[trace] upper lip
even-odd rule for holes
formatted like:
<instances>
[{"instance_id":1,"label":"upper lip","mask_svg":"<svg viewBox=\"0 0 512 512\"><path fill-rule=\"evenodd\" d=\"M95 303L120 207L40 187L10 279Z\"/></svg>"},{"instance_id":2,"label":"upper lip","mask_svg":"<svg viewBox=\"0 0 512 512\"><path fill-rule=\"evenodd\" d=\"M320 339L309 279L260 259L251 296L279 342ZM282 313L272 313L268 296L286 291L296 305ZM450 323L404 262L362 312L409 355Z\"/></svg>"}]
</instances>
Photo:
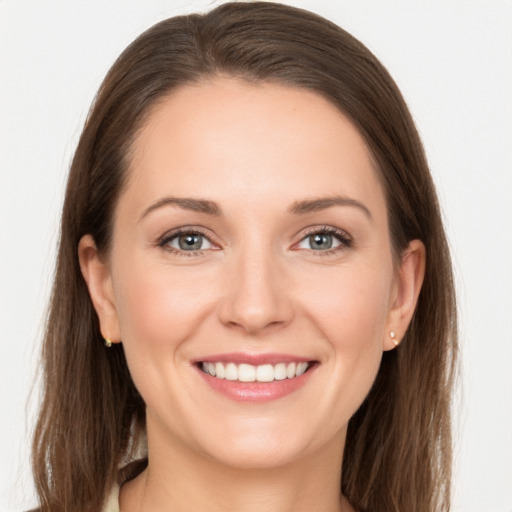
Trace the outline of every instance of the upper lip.
<instances>
[{"instance_id":1,"label":"upper lip","mask_svg":"<svg viewBox=\"0 0 512 512\"><path fill-rule=\"evenodd\" d=\"M192 361L196 364L204 362L219 362L239 364L248 364L256 366L267 364L289 363L308 362L312 361L313 359L306 357L288 354L271 353L261 354L237 353L222 353L203 357Z\"/></svg>"}]
</instances>

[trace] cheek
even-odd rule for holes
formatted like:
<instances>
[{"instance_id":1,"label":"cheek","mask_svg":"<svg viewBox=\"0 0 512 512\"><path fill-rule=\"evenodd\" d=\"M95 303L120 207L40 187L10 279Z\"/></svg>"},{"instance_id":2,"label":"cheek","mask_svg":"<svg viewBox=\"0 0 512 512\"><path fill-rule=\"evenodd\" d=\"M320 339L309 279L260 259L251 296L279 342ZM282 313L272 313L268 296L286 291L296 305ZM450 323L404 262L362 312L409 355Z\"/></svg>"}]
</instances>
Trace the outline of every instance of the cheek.
<instances>
[{"instance_id":1,"label":"cheek","mask_svg":"<svg viewBox=\"0 0 512 512\"><path fill-rule=\"evenodd\" d=\"M130 270L124 273L125 277L119 280L120 285L116 290L116 304L124 343L129 346L146 347L150 346L155 349L170 350L191 336L205 314L209 303L208 288L200 278L188 269L177 273L163 265L148 266L141 263L130 266Z\"/></svg>"},{"instance_id":2,"label":"cheek","mask_svg":"<svg viewBox=\"0 0 512 512\"><path fill-rule=\"evenodd\" d=\"M377 343L380 348L382 340L381 336L384 331L389 310L392 275L391 265L376 264L364 266L360 268L340 267L323 276L310 275L309 285L304 288L303 293L304 301L308 303L308 308L312 316L317 319L317 325L324 330L325 339L331 340L332 344L354 349L363 348L368 345Z\"/></svg>"},{"instance_id":3,"label":"cheek","mask_svg":"<svg viewBox=\"0 0 512 512\"><path fill-rule=\"evenodd\" d=\"M332 384L335 394L341 394L343 398L338 404L345 404L347 416L351 416L363 401L370 389L380 366L389 310L392 278L392 265L377 264L360 268L339 268L329 274L329 279L313 279L308 287L308 293L304 295L310 317L320 331L320 337L325 341L327 359L333 365L332 373L335 377ZM316 287L312 285L313 281L317 283ZM319 286L320 281L325 284Z\"/></svg>"},{"instance_id":4,"label":"cheek","mask_svg":"<svg viewBox=\"0 0 512 512\"><path fill-rule=\"evenodd\" d=\"M210 302L204 281L186 272L172 272L166 265L138 264L133 261L123 269L119 264L120 272L114 288L124 350L132 379L147 405L157 409L162 406L162 397L167 397L169 409L173 407L172 395L169 391L169 376L176 375L176 369L181 368L186 361L185 352L182 348L187 346L187 341L195 335L208 311Z\"/></svg>"}]
</instances>

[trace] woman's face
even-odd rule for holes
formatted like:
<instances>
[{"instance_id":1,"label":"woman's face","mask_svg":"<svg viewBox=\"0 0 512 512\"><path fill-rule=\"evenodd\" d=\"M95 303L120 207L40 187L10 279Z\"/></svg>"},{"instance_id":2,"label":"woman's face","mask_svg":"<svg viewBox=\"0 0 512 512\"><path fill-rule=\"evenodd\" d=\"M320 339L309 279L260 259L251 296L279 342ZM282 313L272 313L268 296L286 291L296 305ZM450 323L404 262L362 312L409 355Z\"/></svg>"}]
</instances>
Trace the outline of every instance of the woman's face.
<instances>
[{"instance_id":1,"label":"woman's face","mask_svg":"<svg viewBox=\"0 0 512 512\"><path fill-rule=\"evenodd\" d=\"M405 331L407 320L402 299L411 290L399 272L394 272L384 195L370 154L357 130L333 105L312 92L275 85L252 84L234 79L221 78L179 89L157 105L135 141L128 180L115 212L112 248L105 266L98 255L91 257L93 272L85 271L104 334L122 341L131 375L146 404L150 446L176 446L236 467L260 467L285 463L324 449L342 451L347 423L369 391L377 373L383 350L394 348L388 331Z\"/></svg>"}]
</instances>

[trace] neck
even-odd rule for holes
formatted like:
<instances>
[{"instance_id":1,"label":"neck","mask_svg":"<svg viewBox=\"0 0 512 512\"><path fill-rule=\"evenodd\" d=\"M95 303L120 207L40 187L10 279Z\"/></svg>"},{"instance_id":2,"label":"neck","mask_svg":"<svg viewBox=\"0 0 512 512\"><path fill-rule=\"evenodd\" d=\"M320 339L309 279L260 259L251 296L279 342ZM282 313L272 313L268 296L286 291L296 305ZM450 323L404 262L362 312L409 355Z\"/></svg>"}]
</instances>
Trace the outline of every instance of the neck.
<instances>
[{"instance_id":1,"label":"neck","mask_svg":"<svg viewBox=\"0 0 512 512\"><path fill-rule=\"evenodd\" d=\"M162 447L161 443L153 443L148 429L148 467L142 474L122 487L120 497L121 512L194 512L207 509L211 512L234 510L238 512L309 512L316 509L325 512L349 512L353 509L341 497L340 488L344 435L318 450L282 466L261 468L242 468L229 466L198 453L179 443L171 443L173 447Z\"/></svg>"}]
</instances>

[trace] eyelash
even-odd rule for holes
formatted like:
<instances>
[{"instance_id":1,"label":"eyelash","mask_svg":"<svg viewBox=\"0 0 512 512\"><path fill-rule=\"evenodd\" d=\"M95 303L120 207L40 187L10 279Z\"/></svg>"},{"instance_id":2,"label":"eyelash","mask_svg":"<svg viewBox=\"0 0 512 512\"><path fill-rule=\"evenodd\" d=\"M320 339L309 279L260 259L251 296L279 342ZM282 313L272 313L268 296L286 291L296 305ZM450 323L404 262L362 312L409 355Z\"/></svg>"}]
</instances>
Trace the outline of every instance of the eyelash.
<instances>
[{"instance_id":1,"label":"eyelash","mask_svg":"<svg viewBox=\"0 0 512 512\"><path fill-rule=\"evenodd\" d=\"M307 238L317 234L325 234L330 235L337 239L340 245L331 249L322 250L304 249L302 250L307 250L315 256L328 256L338 252L352 248L354 244L353 238L345 231L331 226L317 226L307 231L298 243L293 245L297 245Z\"/></svg>"},{"instance_id":2,"label":"eyelash","mask_svg":"<svg viewBox=\"0 0 512 512\"><path fill-rule=\"evenodd\" d=\"M190 257L199 256L203 254L205 250L188 251L177 249L169 246L170 242L182 235L198 235L203 237L209 241L212 245L217 246L204 231L198 228L183 227L185 228L179 228L169 233L166 233L157 243L158 247L179 256Z\"/></svg>"},{"instance_id":3,"label":"eyelash","mask_svg":"<svg viewBox=\"0 0 512 512\"><path fill-rule=\"evenodd\" d=\"M306 250L317 256L325 256L330 255L339 251L352 248L354 244L352 237L345 231L331 226L317 226L307 231L298 242L293 245L296 246L309 237L318 234L325 234L330 235L336 238L340 245L331 249L322 250L304 249L295 249L298 250ZM164 235L157 242L158 247L177 255L186 257L199 256L203 254L206 250L195 250L187 251L173 248L168 245L171 241L182 235L199 235L207 239L213 245L219 247L210 238L207 234L200 229L186 227L188 228L180 228Z\"/></svg>"}]
</instances>

